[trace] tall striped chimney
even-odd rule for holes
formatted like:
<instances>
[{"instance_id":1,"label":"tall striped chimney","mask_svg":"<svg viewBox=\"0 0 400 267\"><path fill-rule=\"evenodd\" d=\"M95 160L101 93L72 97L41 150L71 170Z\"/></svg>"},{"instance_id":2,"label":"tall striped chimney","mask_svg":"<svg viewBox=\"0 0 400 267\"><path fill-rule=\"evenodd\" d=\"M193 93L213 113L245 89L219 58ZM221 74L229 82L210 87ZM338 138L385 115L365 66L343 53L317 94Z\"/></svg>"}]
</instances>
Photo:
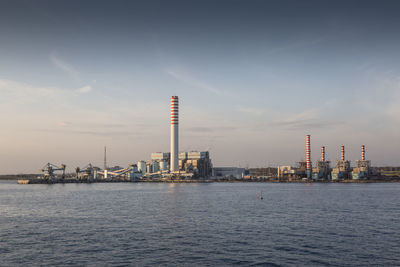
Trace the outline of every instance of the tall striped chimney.
<instances>
[{"instance_id":1,"label":"tall striped chimney","mask_svg":"<svg viewBox=\"0 0 400 267\"><path fill-rule=\"evenodd\" d=\"M345 152L344 145L342 145L341 148L341 160L344 161L345 161Z\"/></svg>"},{"instance_id":2,"label":"tall striped chimney","mask_svg":"<svg viewBox=\"0 0 400 267\"><path fill-rule=\"evenodd\" d=\"M171 172L179 170L178 149L179 136L178 135L179 113L178 115L179 107L179 103L178 96L171 96L171 141L170 146L171 144L170 150L171 148L170 155L170 170Z\"/></svg>"},{"instance_id":3,"label":"tall striped chimney","mask_svg":"<svg viewBox=\"0 0 400 267\"><path fill-rule=\"evenodd\" d=\"M311 172L312 168L311 163L311 154L310 139L310 135L307 135L306 138L306 170L307 178L311 178Z\"/></svg>"},{"instance_id":4,"label":"tall striped chimney","mask_svg":"<svg viewBox=\"0 0 400 267\"><path fill-rule=\"evenodd\" d=\"M365 145L362 145L361 148L361 160L364 161L365 161Z\"/></svg>"},{"instance_id":5,"label":"tall striped chimney","mask_svg":"<svg viewBox=\"0 0 400 267\"><path fill-rule=\"evenodd\" d=\"M325 162L325 146L322 146L321 149L321 161Z\"/></svg>"}]
</instances>

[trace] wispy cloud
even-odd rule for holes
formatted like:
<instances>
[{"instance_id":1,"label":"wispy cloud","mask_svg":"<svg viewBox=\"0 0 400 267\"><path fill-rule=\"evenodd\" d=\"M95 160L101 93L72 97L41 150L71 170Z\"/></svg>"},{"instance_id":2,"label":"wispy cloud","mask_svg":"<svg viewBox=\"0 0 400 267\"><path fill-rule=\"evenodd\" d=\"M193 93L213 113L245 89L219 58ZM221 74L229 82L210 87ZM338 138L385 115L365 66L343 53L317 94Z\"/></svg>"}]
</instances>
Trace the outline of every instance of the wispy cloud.
<instances>
[{"instance_id":1,"label":"wispy cloud","mask_svg":"<svg viewBox=\"0 0 400 267\"><path fill-rule=\"evenodd\" d=\"M263 114L264 112L264 110L260 108L250 107L246 107L241 106L237 107L237 110L243 113L248 113L246 114L254 115L258 116Z\"/></svg>"},{"instance_id":2,"label":"wispy cloud","mask_svg":"<svg viewBox=\"0 0 400 267\"><path fill-rule=\"evenodd\" d=\"M26 83L4 79L0 79L0 90L2 94L2 100L6 99L7 101L30 102L40 101L44 99L66 99L69 97L75 97L81 94L85 94L90 92L94 89L88 85L81 88L69 90L65 90L54 87L40 87L36 86Z\"/></svg>"},{"instance_id":3,"label":"wispy cloud","mask_svg":"<svg viewBox=\"0 0 400 267\"><path fill-rule=\"evenodd\" d=\"M0 79L0 89L3 94L1 98L34 100L46 97L58 97L67 93L66 91L57 88L43 87L36 87L32 85L26 83L4 79Z\"/></svg>"},{"instance_id":4,"label":"wispy cloud","mask_svg":"<svg viewBox=\"0 0 400 267\"><path fill-rule=\"evenodd\" d=\"M143 134L138 132L132 131L118 131L100 130L102 131L96 130L86 130L66 129L35 129L31 129L31 131L38 132L59 133L66 134L83 135L100 136L104 137L121 136L139 136Z\"/></svg>"},{"instance_id":5,"label":"wispy cloud","mask_svg":"<svg viewBox=\"0 0 400 267\"><path fill-rule=\"evenodd\" d=\"M327 38L325 37L321 37L319 38L308 40L301 40L286 44L270 50L265 53L267 55L275 54L287 51L301 48L315 45L324 41L326 41Z\"/></svg>"},{"instance_id":6,"label":"wispy cloud","mask_svg":"<svg viewBox=\"0 0 400 267\"><path fill-rule=\"evenodd\" d=\"M232 131L237 129L237 127L229 126L218 126L214 127L191 127L184 130L186 130L190 132L201 133L222 132L220 131Z\"/></svg>"},{"instance_id":7,"label":"wispy cloud","mask_svg":"<svg viewBox=\"0 0 400 267\"><path fill-rule=\"evenodd\" d=\"M278 120L272 121L274 122L269 123L270 126L281 127L291 130L304 130L311 129L324 128L346 124L342 121L321 120L320 115L320 109L309 109L297 114L291 115Z\"/></svg>"},{"instance_id":8,"label":"wispy cloud","mask_svg":"<svg viewBox=\"0 0 400 267\"><path fill-rule=\"evenodd\" d=\"M90 85L86 85L86 86L76 89L75 92L77 92L79 94L85 94L91 92L93 89Z\"/></svg>"},{"instance_id":9,"label":"wispy cloud","mask_svg":"<svg viewBox=\"0 0 400 267\"><path fill-rule=\"evenodd\" d=\"M69 75L70 77L76 81L80 81L80 76L78 71L70 64L66 62L59 56L58 56L56 52L52 52L50 55L50 59L53 64L60 69Z\"/></svg>"},{"instance_id":10,"label":"wispy cloud","mask_svg":"<svg viewBox=\"0 0 400 267\"><path fill-rule=\"evenodd\" d=\"M171 76L184 83L190 86L192 86L212 93L216 95L223 95L224 93L223 91L205 82L201 81L193 76L187 73L181 71L173 70L166 70L165 72Z\"/></svg>"},{"instance_id":11,"label":"wispy cloud","mask_svg":"<svg viewBox=\"0 0 400 267\"><path fill-rule=\"evenodd\" d=\"M58 123L57 121L57 126L62 127L67 127L71 125L71 123L69 122L63 121L59 121Z\"/></svg>"},{"instance_id":12,"label":"wispy cloud","mask_svg":"<svg viewBox=\"0 0 400 267\"><path fill-rule=\"evenodd\" d=\"M388 117L394 121L399 122L400 122L400 82L398 82L394 84L393 87L397 89L397 92L393 93L392 96L392 102L385 108L384 112Z\"/></svg>"}]
</instances>

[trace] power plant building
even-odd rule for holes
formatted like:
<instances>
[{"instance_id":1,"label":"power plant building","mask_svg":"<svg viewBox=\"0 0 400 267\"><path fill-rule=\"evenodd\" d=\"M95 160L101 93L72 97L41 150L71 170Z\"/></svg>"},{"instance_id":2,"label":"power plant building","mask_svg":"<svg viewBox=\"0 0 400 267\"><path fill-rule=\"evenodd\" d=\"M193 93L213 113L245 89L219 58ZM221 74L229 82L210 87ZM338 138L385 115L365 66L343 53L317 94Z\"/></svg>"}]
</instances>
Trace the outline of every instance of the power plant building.
<instances>
[{"instance_id":1,"label":"power plant building","mask_svg":"<svg viewBox=\"0 0 400 267\"><path fill-rule=\"evenodd\" d=\"M199 152L193 151L191 152L187 152L187 157L179 160L179 166L180 170L183 170L190 173L194 173L196 175L200 177L207 177L212 175L212 165L211 160L209 156L209 152L207 151Z\"/></svg>"},{"instance_id":2,"label":"power plant building","mask_svg":"<svg viewBox=\"0 0 400 267\"><path fill-rule=\"evenodd\" d=\"M357 167L353 168L352 177L352 179L356 180L360 179L360 180L364 179L368 179L372 173L371 164L369 160L366 160L365 153L365 145L362 145L361 148L361 160L357 160L356 162L356 166Z\"/></svg>"},{"instance_id":3,"label":"power plant building","mask_svg":"<svg viewBox=\"0 0 400 267\"><path fill-rule=\"evenodd\" d=\"M326 180L331 179L331 174L330 163L331 162L326 160L326 155L325 146L322 146L321 149L321 160L318 160L316 166L316 168L313 168L313 177L312 175L313 180Z\"/></svg>"},{"instance_id":4,"label":"power plant building","mask_svg":"<svg viewBox=\"0 0 400 267\"><path fill-rule=\"evenodd\" d=\"M168 161L170 158L170 153L157 152L155 153L151 153L151 159L155 161Z\"/></svg>"},{"instance_id":5,"label":"power plant building","mask_svg":"<svg viewBox=\"0 0 400 267\"><path fill-rule=\"evenodd\" d=\"M332 174L331 172L332 178L332 180L346 180L351 178L351 172L350 161L345 160L345 149L343 145L341 147L341 160L338 160L336 164L336 167L332 169Z\"/></svg>"},{"instance_id":6,"label":"power plant building","mask_svg":"<svg viewBox=\"0 0 400 267\"><path fill-rule=\"evenodd\" d=\"M239 179L243 178L243 177L245 173L245 168L229 167L214 167L212 170L212 176L216 177L227 178L232 178Z\"/></svg>"},{"instance_id":7,"label":"power plant building","mask_svg":"<svg viewBox=\"0 0 400 267\"><path fill-rule=\"evenodd\" d=\"M183 152L179 153L179 157L178 166L177 172L184 173L192 173L196 177L207 177L211 176L212 172L212 165L210 157L208 151L191 151L189 152ZM139 169L145 164L147 165L147 173L156 173L158 172L163 173L168 171L168 166L170 166L172 159L170 156L170 153L157 152L151 154L151 161L147 162L141 161L138 163Z\"/></svg>"}]
</instances>

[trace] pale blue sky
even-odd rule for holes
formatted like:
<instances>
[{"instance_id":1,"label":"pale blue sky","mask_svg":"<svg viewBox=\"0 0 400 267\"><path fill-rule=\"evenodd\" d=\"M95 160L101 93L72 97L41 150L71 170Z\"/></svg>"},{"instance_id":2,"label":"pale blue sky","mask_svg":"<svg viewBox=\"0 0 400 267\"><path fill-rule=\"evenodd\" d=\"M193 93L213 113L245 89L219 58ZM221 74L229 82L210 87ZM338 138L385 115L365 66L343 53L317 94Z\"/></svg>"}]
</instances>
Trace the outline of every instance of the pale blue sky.
<instances>
[{"instance_id":1,"label":"pale blue sky","mask_svg":"<svg viewBox=\"0 0 400 267\"><path fill-rule=\"evenodd\" d=\"M151 152L169 150L169 96L180 96L180 150L200 150L209 149L215 166L241 166L260 167L292 164L304 158L305 134L312 134L313 162L319 158L320 146L325 144L330 161L338 160L340 145L345 144L347 158L353 162L359 158L361 143L366 145L368 158L376 165L400 165L400 79L399 4L394 1L231 1L1 1L0 6L0 117L3 126L0 135L0 173L35 172L47 162L67 164L70 169L90 163L102 166L104 144L108 147L110 164L126 165L150 157Z\"/></svg>"}]
</instances>

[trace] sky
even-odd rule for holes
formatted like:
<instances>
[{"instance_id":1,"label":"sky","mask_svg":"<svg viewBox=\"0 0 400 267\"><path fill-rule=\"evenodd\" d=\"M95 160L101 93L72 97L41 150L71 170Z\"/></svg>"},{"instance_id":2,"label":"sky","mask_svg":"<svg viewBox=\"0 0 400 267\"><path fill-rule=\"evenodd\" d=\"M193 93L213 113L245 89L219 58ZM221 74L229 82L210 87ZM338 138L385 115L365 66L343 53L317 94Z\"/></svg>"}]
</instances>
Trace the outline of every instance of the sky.
<instances>
[{"instance_id":1,"label":"sky","mask_svg":"<svg viewBox=\"0 0 400 267\"><path fill-rule=\"evenodd\" d=\"M346 146L346 158L353 163L360 158L360 145L365 144L367 158L376 166L400 166L400 1L329 1L325 0L311 1L208 0L84 1L38 0L34 1L0 0L0 174L36 172L48 162L67 165L67 172L91 163L103 167L103 146L107 146L108 165L125 165L150 158L151 152L170 151L169 97L176 94L180 99L180 151L209 150L214 166L260 167L295 164L305 158L305 135L311 134L312 162L320 159L320 146L326 146L327 158L333 162L339 159L341 144Z\"/></svg>"}]
</instances>

